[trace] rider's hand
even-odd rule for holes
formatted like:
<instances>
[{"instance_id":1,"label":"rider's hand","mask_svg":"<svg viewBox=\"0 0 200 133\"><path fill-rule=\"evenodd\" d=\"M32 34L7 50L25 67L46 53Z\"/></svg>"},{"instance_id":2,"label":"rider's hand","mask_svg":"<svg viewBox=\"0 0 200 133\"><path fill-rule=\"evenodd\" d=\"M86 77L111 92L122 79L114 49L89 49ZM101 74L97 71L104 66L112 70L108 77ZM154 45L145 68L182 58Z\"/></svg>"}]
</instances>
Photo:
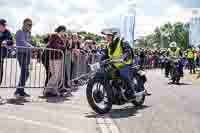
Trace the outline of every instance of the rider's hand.
<instances>
[{"instance_id":1,"label":"rider's hand","mask_svg":"<svg viewBox=\"0 0 200 133\"><path fill-rule=\"evenodd\" d=\"M122 59L118 60L122 63L124 62L124 59Z\"/></svg>"}]
</instances>

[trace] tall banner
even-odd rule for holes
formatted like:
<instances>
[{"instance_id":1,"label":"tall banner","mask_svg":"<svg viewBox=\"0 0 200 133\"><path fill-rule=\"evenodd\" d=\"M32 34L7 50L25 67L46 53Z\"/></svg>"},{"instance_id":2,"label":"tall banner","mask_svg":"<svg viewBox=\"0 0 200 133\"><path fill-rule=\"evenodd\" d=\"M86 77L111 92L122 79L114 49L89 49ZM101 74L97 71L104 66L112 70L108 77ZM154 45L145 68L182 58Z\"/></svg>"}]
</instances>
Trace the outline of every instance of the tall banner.
<instances>
[{"instance_id":1,"label":"tall banner","mask_svg":"<svg viewBox=\"0 0 200 133\"><path fill-rule=\"evenodd\" d=\"M121 25L120 29L121 37L122 37L127 41L128 41L132 48L134 44L134 40L135 24L135 15L123 15L125 16L121 16Z\"/></svg>"},{"instance_id":2,"label":"tall banner","mask_svg":"<svg viewBox=\"0 0 200 133\"><path fill-rule=\"evenodd\" d=\"M190 45L196 46L200 44L200 16L195 16L197 17L192 17L190 21L189 30L189 41Z\"/></svg>"}]
</instances>

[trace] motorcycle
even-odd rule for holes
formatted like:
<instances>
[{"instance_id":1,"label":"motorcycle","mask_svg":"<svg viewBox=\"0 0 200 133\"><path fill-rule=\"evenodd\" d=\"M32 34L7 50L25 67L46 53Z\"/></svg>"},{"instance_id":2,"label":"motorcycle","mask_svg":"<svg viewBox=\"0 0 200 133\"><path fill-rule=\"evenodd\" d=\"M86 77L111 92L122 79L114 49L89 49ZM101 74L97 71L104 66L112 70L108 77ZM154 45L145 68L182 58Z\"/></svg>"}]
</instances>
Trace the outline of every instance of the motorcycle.
<instances>
[{"instance_id":1,"label":"motorcycle","mask_svg":"<svg viewBox=\"0 0 200 133\"><path fill-rule=\"evenodd\" d=\"M127 96L126 98L125 91L127 87L127 83L121 79L116 75L112 75L112 77L108 79L107 76L108 72L112 70L112 63L117 62L119 62L115 60L106 60L101 63L97 63L90 65L89 65L93 73L90 79L89 80L86 91L87 99L88 102L91 108L97 113L102 114L107 113L112 109L112 105L123 105L126 103L131 103L135 105L136 106L142 106L145 101L145 96L146 98L145 91L145 83L147 80L145 73L145 72L140 70L139 67L132 67L130 71L131 71L131 75L130 75L135 87L134 90L141 89L144 91L135 94L135 98L130 100L128 100ZM98 74L99 72L103 73L104 77L99 77ZM103 106L99 105L103 103ZM137 87L141 87L142 88L137 88Z\"/></svg>"},{"instance_id":2,"label":"motorcycle","mask_svg":"<svg viewBox=\"0 0 200 133\"><path fill-rule=\"evenodd\" d=\"M171 60L171 65L170 74L172 82L172 84L179 84L180 83L181 75L180 68L182 63L181 59L173 59L175 60Z\"/></svg>"}]
</instances>

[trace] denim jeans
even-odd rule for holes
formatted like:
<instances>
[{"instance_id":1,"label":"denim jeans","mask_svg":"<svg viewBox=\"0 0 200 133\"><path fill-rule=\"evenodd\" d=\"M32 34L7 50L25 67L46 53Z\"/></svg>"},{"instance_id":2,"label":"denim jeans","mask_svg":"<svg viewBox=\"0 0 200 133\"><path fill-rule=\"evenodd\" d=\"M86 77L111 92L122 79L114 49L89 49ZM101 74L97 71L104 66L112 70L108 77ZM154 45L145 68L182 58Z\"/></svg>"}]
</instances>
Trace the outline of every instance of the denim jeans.
<instances>
[{"instance_id":1,"label":"denim jeans","mask_svg":"<svg viewBox=\"0 0 200 133\"><path fill-rule=\"evenodd\" d=\"M21 69L20 72L20 77L18 85L17 92L22 92L24 91L24 87L29 76L29 68L31 57L31 53L29 52L18 52L17 55L17 59L19 63L20 69Z\"/></svg>"},{"instance_id":2,"label":"denim jeans","mask_svg":"<svg viewBox=\"0 0 200 133\"><path fill-rule=\"evenodd\" d=\"M2 57L0 57L0 86L2 84L3 78L3 72L4 58Z\"/></svg>"}]
</instances>

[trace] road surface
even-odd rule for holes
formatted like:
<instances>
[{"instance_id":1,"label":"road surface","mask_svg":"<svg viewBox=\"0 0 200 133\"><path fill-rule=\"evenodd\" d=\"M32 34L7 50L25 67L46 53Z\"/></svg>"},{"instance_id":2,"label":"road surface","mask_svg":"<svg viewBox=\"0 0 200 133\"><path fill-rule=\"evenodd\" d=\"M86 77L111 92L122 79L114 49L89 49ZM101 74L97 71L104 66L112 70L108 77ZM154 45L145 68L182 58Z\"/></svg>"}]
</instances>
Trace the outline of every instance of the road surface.
<instances>
[{"instance_id":1,"label":"road surface","mask_svg":"<svg viewBox=\"0 0 200 133\"><path fill-rule=\"evenodd\" d=\"M87 103L85 95L85 87L81 87L73 96L65 99L51 99L47 100L38 98L42 91L41 89L28 89L27 91L34 97L26 102L12 100L14 89L0 89L0 95L8 100L8 102L0 106L0 133L73 133L200 133L200 108L199 104L200 98L200 90L199 86L191 84L191 81L184 80L182 85L179 86L175 85L169 85L168 80L163 77L160 70L151 70L147 72L149 81L148 82L148 86L153 94L153 95L147 98L144 106L137 109L130 104L122 106L114 106L111 113L101 116L95 115Z\"/></svg>"}]
</instances>

